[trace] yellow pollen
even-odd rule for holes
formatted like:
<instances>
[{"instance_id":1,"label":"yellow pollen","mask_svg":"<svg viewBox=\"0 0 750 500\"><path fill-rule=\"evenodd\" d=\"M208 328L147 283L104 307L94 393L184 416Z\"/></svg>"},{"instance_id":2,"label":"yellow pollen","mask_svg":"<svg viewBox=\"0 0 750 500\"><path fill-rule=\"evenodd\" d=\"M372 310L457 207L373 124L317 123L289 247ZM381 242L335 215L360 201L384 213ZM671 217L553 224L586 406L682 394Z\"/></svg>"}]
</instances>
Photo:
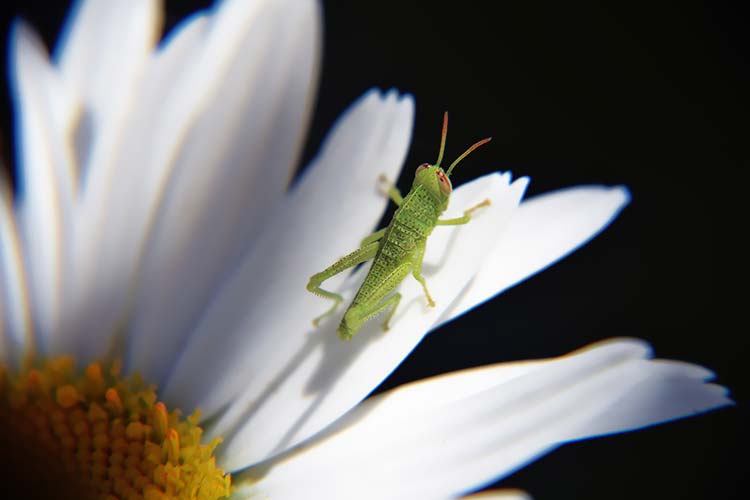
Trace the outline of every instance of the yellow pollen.
<instances>
[{"instance_id":1,"label":"yellow pollen","mask_svg":"<svg viewBox=\"0 0 750 500\"><path fill-rule=\"evenodd\" d=\"M163 439L167 436L168 426L168 415L165 404L161 402L159 402L154 405L153 414L152 418L154 423L154 430L156 435L159 439Z\"/></svg>"},{"instance_id":2,"label":"yellow pollen","mask_svg":"<svg viewBox=\"0 0 750 500\"><path fill-rule=\"evenodd\" d=\"M78 393L75 387L71 385L65 385L58 388L57 391L57 403L63 408L69 408L73 406L77 403L78 399Z\"/></svg>"},{"instance_id":3,"label":"yellow pollen","mask_svg":"<svg viewBox=\"0 0 750 500\"><path fill-rule=\"evenodd\" d=\"M183 419L179 410L168 411L164 403L158 401L154 387L145 385L140 377L120 378L121 363L93 363L78 371L71 357L56 357L19 372L11 371L0 362L0 472L8 477L0 479L2 485L16 484L20 497L125 500L167 500L174 499L209 500L227 497L231 494L231 477L215 465L214 451L220 442L219 437L206 445L201 443L202 432L198 412Z\"/></svg>"},{"instance_id":4,"label":"yellow pollen","mask_svg":"<svg viewBox=\"0 0 750 500\"><path fill-rule=\"evenodd\" d=\"M123 412L123 406L118 393L116 389L112 388L108 388L105 392L105 398L112 412L119 414Z\"/></svg>"}]
</instances>

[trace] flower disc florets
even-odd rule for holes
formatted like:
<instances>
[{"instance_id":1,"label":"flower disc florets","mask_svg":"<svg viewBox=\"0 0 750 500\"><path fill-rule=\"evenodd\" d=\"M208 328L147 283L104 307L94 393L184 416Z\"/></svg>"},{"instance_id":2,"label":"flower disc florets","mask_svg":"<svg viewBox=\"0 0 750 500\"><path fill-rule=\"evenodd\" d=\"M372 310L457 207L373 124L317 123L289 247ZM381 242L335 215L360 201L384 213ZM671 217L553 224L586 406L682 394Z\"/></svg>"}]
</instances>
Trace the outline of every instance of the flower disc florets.
<instances>
[{"instance_id":1,"label":"flower disc florets","mask_svg":"<svg viewBox=\"0 0 750 500\"><path fill-rule=\"evenodd\" d=\"M202 429L198 425L198 413L182 419L179 410L168 412L164 404L158 401L154 387L145 385L137 374L126 379L120 377L120 363L92 363L82 371L76 369L72 357L58 357L42 362L30 363L28 368L12 372L0 363L0 445L4 462L0 466L7 477L2 484L15 485L22 496L119 500L132 499L218 499L230 494L230 476L216 466L213 451L220 442L218 438L207 444L201 444Z\"/></svg>"}]
</instances>

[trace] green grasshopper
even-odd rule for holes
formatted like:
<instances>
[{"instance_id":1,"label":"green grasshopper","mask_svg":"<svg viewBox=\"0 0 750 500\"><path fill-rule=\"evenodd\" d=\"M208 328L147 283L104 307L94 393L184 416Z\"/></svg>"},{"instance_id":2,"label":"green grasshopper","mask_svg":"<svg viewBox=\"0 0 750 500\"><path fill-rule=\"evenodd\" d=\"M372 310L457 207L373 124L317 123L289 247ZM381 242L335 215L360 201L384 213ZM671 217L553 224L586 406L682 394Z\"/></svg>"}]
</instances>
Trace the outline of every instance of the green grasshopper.
<instances>
[{"instance_id":1,"label":"green grasshopper","mask_svg":"<svg viewBox=\"0 0 750 500\"><path fill-rule=\"evenodd\" d=\"M454 167L470 153L492 139L486 138L474 144L455 160L445 172L441 167L447 134L448 116L447 111L444 115L439 156L434 166L424 162L416 170L411 190L404 198L395 186L390 185L386 194L399 206L388 226L364 238L359 248L310 278L307 290L317 295L334 300L334 304L328 311L312 321L316 327L321 320L334 313L343 298L341 295L319 288L323 282L347 269L374 258L372 266L340 323L338 333L342 340L350 340L367 320L392 306L383 326L386 331L401 299L401 294L397 292L386 298L388 294L396 288L410 272L421 285L430 307L435 306L421 271L427 238L436 226L468 224L472 213L479 208L490 204L489 198L465 211L463 216L450 219L439 219L440 215L447 209L452 188L449 178ZM388 182L382 174L379 180Z\"/></svg>"}]
</instances>

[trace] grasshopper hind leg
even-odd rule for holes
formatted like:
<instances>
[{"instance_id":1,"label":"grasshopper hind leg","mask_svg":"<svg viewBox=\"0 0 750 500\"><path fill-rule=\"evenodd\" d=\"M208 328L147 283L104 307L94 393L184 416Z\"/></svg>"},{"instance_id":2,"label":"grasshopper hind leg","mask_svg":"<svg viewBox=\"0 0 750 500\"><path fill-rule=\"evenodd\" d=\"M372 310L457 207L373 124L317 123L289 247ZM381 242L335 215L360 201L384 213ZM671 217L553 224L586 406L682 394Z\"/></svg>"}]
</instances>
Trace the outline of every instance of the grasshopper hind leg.
<instances>
[{"instance_id":1,"label":"grasshopper hind leg","mask_svg":"<svg viewBox=\"0 0 750 500\"><path fill-rule=\"evenodd\" d=\"M312 320L313 326L317 328L324 319L332 315L336 310L341 302L343 301L343 297L339 294L323 291L325 290L319 290L315 292L315 293L323 297L332 299L334 302L332 306L326 311Z\"/></svg>"},{"instance_id":2,"label":"grasshopper hind leg","mask_svg":"<svg viewBox=\"0 0 750 500\"><path fill-rule=\"evenodd\" d=\"M373 258L377 252L379 245L379 241L372 241L362 246L358 249L342 258L323 271L312 276L307 285L307 290L319 296L333 300L334 304L324 313L313 320L313 325L317 327L321 321L334 313L338 306L343 301L343 297L339 294L322 289L320 286L325 280L361 263Z\"/></svg>"}]
</instances>

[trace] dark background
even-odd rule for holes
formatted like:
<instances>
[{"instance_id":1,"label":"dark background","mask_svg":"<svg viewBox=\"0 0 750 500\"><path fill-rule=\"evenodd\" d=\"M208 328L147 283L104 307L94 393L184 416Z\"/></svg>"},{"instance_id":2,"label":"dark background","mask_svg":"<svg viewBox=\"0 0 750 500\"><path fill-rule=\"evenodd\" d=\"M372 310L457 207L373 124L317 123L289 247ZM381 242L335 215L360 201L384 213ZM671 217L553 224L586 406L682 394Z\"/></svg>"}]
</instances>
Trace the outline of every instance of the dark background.
<instances>
[{"instance_id":1,"label":"dark background","mask_svg":"<svg viewBox=\"0 0 750 500\"><path fill-rule=\"evenodd\" d=\"M417 103L415 132L406 170L436 156L442 111L452 111L448 159L482 136L493 135L493 143L469 159L454 180L458 184L495 169L531 176L530 195L577 184L626 184L634 194L632 203L606 232L567 259L429 336L380 389L443 372L500 361L555 356L610 336L637 336L651 341L658 356L695 362L716 370L718 382L730 387L738 406L644 431L567 445L500 482L500 486L526 489L538 499L591 498L731 498L749 490L745 452L748 442L748 385L742 372L749 353L745 322L733 321L743 309L745 266L741 266L738 234L746 234L739 170L746 165L747 107L742 100L749 80L746 55L741 52L747 19L737 8L725 4L675 3L613 5L515 2L444 4L438 2L408 3L388 0L375 2L325 2L325 50L319 98L305 157L309 158L338 114L370 86L395 87L415 95ZM6 2L1 8L3 34L13 14L22 14L52 43L67 10L67 2ZM2 88L1 113L5 160L10 161L11 118L6 87ZM167 26L173 24L206 1L167 1ZM398 183L406 190L412 179L406 174Z\"/></svg>"}]
</instances>

